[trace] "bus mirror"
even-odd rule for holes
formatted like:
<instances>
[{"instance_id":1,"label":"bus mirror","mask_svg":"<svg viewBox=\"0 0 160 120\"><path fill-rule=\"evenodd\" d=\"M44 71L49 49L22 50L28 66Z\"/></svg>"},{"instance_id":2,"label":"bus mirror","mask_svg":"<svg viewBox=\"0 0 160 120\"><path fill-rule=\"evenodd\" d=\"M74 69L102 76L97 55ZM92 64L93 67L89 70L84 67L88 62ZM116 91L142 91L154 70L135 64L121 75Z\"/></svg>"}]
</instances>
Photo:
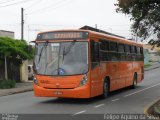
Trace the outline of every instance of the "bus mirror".
<instances>
[{"instance_id":1,"label":"bus mirror","mask_svg":"<svg viewBox=\"0 0 160 120\"><path fill-rule=\"evenodd\" d=\"M28 47L28 52L33 52L33 50L35 46L37 43L36 41L30 41Z\"/></svg>"},{"instance_id":2,"label":"bus mirror","mask_svg":"<svg viewBox=\"0 0 160 120\"><path fill-rule=\"evenodd\" d=\"M33 47L31 46L33 45L28 45L28 52L32 52Z\"/></svg>"},{"instance_id":3,"label":"bus mirror","mask_svg":"<svg viewBox=\"0 0 160 120\"><path fill-rule=\"evenodd\" d=\"M36 41L31 41L28 43L34 43L35 45Z\"/></svg>"}]
</instances>

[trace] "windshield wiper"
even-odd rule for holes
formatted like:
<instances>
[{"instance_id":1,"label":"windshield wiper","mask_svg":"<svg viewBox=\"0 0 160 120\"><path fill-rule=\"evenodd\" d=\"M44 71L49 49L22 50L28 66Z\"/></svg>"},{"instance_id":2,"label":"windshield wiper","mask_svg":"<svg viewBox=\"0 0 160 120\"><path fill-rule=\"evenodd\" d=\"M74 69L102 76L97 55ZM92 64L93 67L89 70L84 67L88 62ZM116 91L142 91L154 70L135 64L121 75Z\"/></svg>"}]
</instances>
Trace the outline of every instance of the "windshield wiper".
<instances>
[{"instance_id":1,"label":"windshield wiper","mask_svg":"<svg viewBox=\"0 0 160 120\"><path fill-rule=\"evenodd\" d=\"M41 49L39 56L38 64L39 64L42 54L43 50L47 47L48 43L48 41L46 41L44 45Z\"/></svg>"},{"instance_id":2,"label":"windshield wiper","mask_svg":"<svg viewBox=\"0 0 160 120\"><path fill-rule=\"evenodd\" d=\"M70 52L71 48L75 45L76 40L72 42L71 43L69 47L66 47L68 48L64 51L64 55L66 55Z\"/></svg>"},{"instance_id":3,"label":"windshield wiper","mask_svg":"<svg viewBox=\"0 0 160 120\"><path fill-rule=\"evenodd\" d=\"M64 60L64 56L66 56L71 50L71 49L75 44L76 40L75 40L72 42L71 43L69 46L69 48L68 46L66 50L65 47L64 45L62 56L62 64Z\"/></svg>"}]
</instances>

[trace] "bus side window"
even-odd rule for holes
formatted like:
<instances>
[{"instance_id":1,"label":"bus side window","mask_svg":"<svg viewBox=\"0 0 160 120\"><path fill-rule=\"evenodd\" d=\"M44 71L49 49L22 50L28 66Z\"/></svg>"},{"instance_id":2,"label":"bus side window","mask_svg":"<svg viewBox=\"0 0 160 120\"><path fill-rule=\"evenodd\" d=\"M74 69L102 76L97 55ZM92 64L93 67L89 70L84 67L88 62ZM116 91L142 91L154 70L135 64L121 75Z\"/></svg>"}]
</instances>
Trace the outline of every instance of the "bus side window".
<instances>
[{"instance_id":1,"label":"bus side window","mask_svg":"<svg viewBox=\"0 0 160 120\"><path fill-rule=\"evenodd\" d=\"M115 42L110 42L109 45L109 59L112 61L117 61L118 59L118 54L117 43Z\"/></svg>"},{"instance_id":2,"label":"bus side window","mask_svg":"<svg viewBox=\"0 0 160 120\"><path fill-rule=\"evenodd\" d=\"M143 47L140 47L141 60L143 61L144 60L144 56L143 53L144 55L143 51Z\"/></svg>"},{"instance_id":3,"label":"bus side window","mask_svg":"<svg viewBox=\"0 0 160 120\"><path fill-rule=\"evenodd\" d=\"M126 59L126 61L131 61L132 60L131 51L131 46L126 44L125 47Z\"/></svg>"},{"instance_id":4,"label":"bus side window","mask_svg":"<svg viewBox=\"0 0 160 120\"><path fill-rule=\"evenodd\" d=\"M141 60L140 47L136 47L137 51L137 61L140 61Z\"/></svg>"},{"instance_id":5,"label":"bus side window","mask_svg":"<svg viewBox=\"0 0 160 120\"><path fill-rule=\"evenodd\" d=\"M137 56L136 53L136 47L135 46L131 46L131 50L132 58L133 61L136 61Z\"/></svg>"},{"instance_id":6,"label":"bus side window","mask_svg":"<svg viewBox=\"0 0 160 120\"><path fill-rule=\"evenodd\" d=\"M124 44L120 44L122 43L118 44L118 48L119 58L120 61L125 61L125 51Z\"/></svg>"},{"instance_id":7,"label":"bus side window","mask_svg":"<svg viewBox=\"0 0 160 120\"><path fill-rule=\"evenodd\" d=\"M133 54L137 53L136 52L135 46L131 46L131 53Z\"/></svg>"},{"instance_id":8,"label":"bus side window","mask_svg":"<svg viewBox=\"0 0 160 120\"><path fill-rule=\"evenodd\" d=\"M106 40L101 39L100 42L100 49L104 51L109 51L109 42Z\"/></svg>"},{"instance_id":9,"label":"bus side window","mask_svg":"<svg viewBox=\"0 0 160 120\"><path fill-rule=\"evenodd\" d=\"M144 48L140 47L140 52L143 56L143 49Z\"/></svg>"},{"instance_id":10,"label":"bus side window","mask_svg":"<svg viewBox=\"0 0 160 120\"><path fill-rule=\"evenodd\" d=\"M108 56L109 46L109 42L107 40L101 39L100 42L100 61L108 61Z\"/></svg>"},{"instance_id":11,"label":"bus side window","mask_svg":"<svg viewBox=\"0 0 160 120\"><path fill-rule=\"evenodd\" d=\"M91 43L91 57L92 65L92 69L96 67L95 66L99 65L99 43L92 40Z\"/></svg>"}]
</instances>

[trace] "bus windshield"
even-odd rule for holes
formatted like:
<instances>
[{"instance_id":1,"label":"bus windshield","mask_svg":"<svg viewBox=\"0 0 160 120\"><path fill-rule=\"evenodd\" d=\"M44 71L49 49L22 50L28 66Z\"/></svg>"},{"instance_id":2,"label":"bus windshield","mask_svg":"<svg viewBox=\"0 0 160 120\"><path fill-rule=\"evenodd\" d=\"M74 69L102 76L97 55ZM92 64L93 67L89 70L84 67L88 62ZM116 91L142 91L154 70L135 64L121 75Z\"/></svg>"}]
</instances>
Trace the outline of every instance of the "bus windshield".
<instances>
[{"instance_id":1,"label":"bus windshield","mask_svg":"<svg viewBox=\"0 0 160 120\"><path fill-rule=\"evenodd\" d=\"M84 74L88 72L88 42L78 42L74 41L72 42L61 42L57 43L53 42L51 43L49 42L37 43L34 63L35 66L34 66L36 74L44 75L48 75L52 76L57 75L71 75L80 74Z\"/></svg>"}]
</instances>

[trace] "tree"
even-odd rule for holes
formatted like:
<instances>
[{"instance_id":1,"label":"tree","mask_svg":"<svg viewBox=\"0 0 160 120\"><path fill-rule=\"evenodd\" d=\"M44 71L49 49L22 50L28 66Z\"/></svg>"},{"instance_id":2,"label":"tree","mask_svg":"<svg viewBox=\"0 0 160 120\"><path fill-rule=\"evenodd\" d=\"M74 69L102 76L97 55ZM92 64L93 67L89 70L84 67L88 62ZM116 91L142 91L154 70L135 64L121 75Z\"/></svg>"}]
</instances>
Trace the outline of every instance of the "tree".
<instances>
[{"instance_id":1,"label":"tree","mask_svg":"<svg viewBox=\"0 0 160 120\"><path fill-rule=\"evenodd\" d=\"M150 44L151 43L155 45L156 43L159 47L160 45L160 10L160 0L116 0L119 2L114 5L118 7L116 10L118 13L122 13L130 16L133 23L131 27L132 31L136 37L137 36L140 37L142 41L148 38L149 39L152 35L156 36L155 39L150 40Z\"/></svg>"},{"instance_id":2,"label":"tree","mask_svg":"<svg viewBox=\"0 0 160 120\"><path fill-rule=\"evenodd\" d=\"M6 81L8 79L7 64L7 60L9 60L13 63L18 65L22 63L23 60L30 59L33 57L33 52L29 53L28 48L28 47L27 43L23 40L18 40L10 38L4 37L0 37L0 60L4 60L5 66L5 77Z\"/></svg>"}]
</instances>

